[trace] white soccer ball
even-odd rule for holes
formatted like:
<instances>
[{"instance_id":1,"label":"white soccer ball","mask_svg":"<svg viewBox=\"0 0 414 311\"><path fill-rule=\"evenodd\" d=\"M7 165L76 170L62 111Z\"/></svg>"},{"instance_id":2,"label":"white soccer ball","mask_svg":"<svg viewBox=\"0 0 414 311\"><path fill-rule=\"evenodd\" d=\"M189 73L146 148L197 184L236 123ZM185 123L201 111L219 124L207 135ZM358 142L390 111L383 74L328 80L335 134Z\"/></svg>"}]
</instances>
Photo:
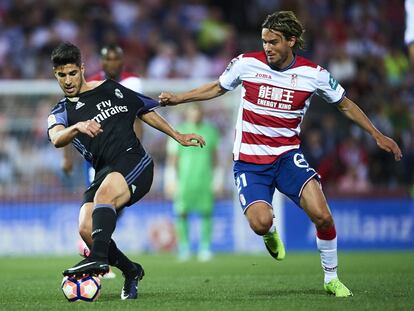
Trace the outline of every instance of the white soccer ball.
<instances>
[{"instance_id":1,"label":"white soccer ball","mask_svg":"<svg viewBox=\"0 0 414 311\"><path fill-rule=\"evenodd\" d=\"M100 279L94 276L86 276L81 278L68 277L64 277L61 284L61 288L66 299L71 302L76 301L85 301L90 302L94 301L99 297L101 288Z\"/></svg>"}]
</instances>

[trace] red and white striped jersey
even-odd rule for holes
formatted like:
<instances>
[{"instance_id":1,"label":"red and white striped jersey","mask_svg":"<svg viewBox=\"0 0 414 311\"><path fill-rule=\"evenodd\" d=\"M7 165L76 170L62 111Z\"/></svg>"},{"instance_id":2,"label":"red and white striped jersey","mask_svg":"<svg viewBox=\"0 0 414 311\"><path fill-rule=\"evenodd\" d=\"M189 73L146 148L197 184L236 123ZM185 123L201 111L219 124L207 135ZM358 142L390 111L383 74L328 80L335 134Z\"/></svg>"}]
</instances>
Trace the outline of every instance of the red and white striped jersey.
<instances>
[{"instance_id":1,"label":"red and white striped jersey","mask_svg":"<svg viewBox=\"0 0 414 311\"><path fill-rule=\"evenodd\" d=\"M142 93L142 85L141 80L138 76L128 72L124 71L122 71L118 82L122 85L136 92ZM98 81L105 80L106 76L104 72L102 71L92 76L87 78L87 82L94 81Z\"/></svg>"},{"instance_id":2,"label":"red and white striped jersey","mask_svg":"<svg viewBox=\"0 0 414 311\"><path fill-rule=\"evenodd\" d=\"M336 104L342 101L345 94L343 87L333 78L327 70L300 56L296 56L291 64L283 70L278 70L270 67L268 63L264 52L255 52L241 55L233 59L220 77L219 82L224 89L233 90L240 84L242 85L241 100L236 125L235 141L233 150L234 160L239 160L250 163L261 164L268 164L273 162L282 154L290 150L298 148L300 144L300 126L304 116L310 104L312 96L316 93L329 103Z\"/></svg>"}]
</instances>

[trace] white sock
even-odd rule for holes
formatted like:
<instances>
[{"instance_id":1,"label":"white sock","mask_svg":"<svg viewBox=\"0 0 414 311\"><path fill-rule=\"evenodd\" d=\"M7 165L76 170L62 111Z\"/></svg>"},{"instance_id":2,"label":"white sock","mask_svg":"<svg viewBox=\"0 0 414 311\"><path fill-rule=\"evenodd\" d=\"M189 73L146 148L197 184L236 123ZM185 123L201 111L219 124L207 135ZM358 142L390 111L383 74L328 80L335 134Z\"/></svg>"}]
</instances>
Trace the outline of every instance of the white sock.
<instances>
[{"instance_id":1,"label":"white sock","mask_svg":"<svg viewBox=\"0 0 414 311\"><path fill-rule=\"evenodd\" d=\"M337 278L337 268L338 264L337 249L337 238L330 240L322 240L316 237L317 247L320 252L321 262L324 273L324 282L329 283L332 279Z\"/></svg>"},{"instance_id":2,"label":"white sock","mask_svg":"<svg viewBox=\"0 0 414 311\"><path fill-rule=\"evenodd\" d=\"M273 216L273 220L272 225L269 230L268 233L270 234L274 233L277 229L276 228L276 219L274 215Z\"/></svg>"}]
</instances>

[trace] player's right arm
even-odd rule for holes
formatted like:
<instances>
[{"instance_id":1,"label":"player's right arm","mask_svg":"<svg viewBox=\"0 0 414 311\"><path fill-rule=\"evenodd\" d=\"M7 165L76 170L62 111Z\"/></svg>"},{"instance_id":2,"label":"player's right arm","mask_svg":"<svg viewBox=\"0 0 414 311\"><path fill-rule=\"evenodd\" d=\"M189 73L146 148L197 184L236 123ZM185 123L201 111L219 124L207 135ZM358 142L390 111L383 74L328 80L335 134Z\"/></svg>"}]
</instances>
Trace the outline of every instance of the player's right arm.
<instances>
[{"instance_id":1,"label":"player's right arm","mask_svg":"<svg viewBox=\"0 0 414 311\"><path fill-rule=\"evenodd\" d=\"M162 106L176 105L182 103L207 100L223 95L227 90L221 87L219 80L218 80L205 84L195 89L191 90L187 92L176 94L168 92L162 92L159 96L159 101Z\"/></svg>"},{"instance_id":2,"label":"player's right arm","mask_svg":"<svg viewBox=\"0 0 414 311\"><path fill-rule=\"evenodd\" d=\"M208 100L222 95L228 91L234 90L241 82L241 74L244 69L242 59L242 55L239 56L231 60L224 72L221 75L218 80L205 84L195 89L183 93L177 94L166 92L162 92L159 96L159 102L161 106L169 106L183 103Z\"/></svg>"},{"instance_id":3,"label":"player's right arm","mask_svg":"<svg viewBox=\"0 0 414 311\"><path fill-rule=\"evenodd\" d=\"M61 124L57 124L57 125L49 129L48 133L51 141L56 148L64 147L65 146L72 142L73 139L80 133L85 134L93 138L103 131L100 124L94 120L89 120L85 121L81 121L71 126L67 127Z\"/></svg>"}]
</instances>

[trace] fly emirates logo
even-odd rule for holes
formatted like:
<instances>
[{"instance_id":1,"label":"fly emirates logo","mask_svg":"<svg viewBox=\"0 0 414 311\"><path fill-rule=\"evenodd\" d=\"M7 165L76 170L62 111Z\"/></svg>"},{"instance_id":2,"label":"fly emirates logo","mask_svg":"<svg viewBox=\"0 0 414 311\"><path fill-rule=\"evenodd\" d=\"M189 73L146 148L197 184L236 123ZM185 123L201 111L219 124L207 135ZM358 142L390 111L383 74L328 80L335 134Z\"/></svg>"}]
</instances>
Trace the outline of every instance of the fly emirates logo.
<instances>
[{"instance_id":1,"label":"fly emirates logo","mask_svg":"<svg viewBox=\"0 0 414 311\"><path fill-rule=\"evenodd\" d=\"M97 109L99 110L99 114L92 119L99 123L109 118L114 115L121 113L125 113L129 112L127 106L112 106L111 100L104 100L106 101L102 101L96 105Z\"/></svg>"},{"instance_id":2,"label":"fly emirates logo","mask_svg":"<svg viewBox=\"0 0 414 311\"><path fill-rule=\"evenodd\" d=\"M258 97L257 102L258 105L278 109L287 110L291 110L292 105L293 103L293 99L295 91L293 90L285 89L271 86L261 85L259 89Z\"/></svg>"}]
</instances>

